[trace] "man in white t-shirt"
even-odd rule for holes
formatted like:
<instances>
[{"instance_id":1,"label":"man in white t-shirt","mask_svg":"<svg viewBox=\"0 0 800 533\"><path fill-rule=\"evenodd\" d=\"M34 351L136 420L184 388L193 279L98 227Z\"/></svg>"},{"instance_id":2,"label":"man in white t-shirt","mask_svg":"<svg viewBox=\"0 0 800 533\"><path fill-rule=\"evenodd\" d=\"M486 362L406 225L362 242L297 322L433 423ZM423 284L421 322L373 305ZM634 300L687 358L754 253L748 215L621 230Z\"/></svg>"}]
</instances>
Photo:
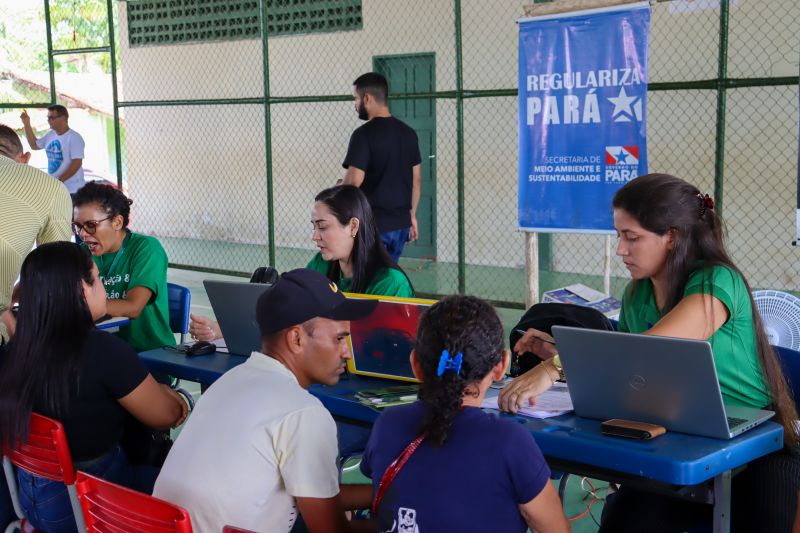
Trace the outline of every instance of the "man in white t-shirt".
<instances>
[{"instance_id":1,"label":"man in white t-shirt","mask_svg":"<svg viewBox=\"0 0 800 533\"><path fill-rule=\"evenodd\" d=\"M41 138L37 138L30 124L30 118L25 110L20 115L28 142L33 150L45 149L48 162L48 173L65 184L69 193L73 196L84 184L84 174L82 166L82 161L84 157L85 143L81 135L69 128L68 119L69 115L67 109L61 105L53 105L48 107L47 117L51 130Z\"/></svg>"},{"instance_id":2,"label":"man in white t-shirt","mask_svg":"<svg viewBox=\"0 0 800 533\"><path fill-rule=\"evenodd\" d=\"M258 532L285 533L293 528L299 511L309 532L373 531L375 525L365 521L347 522L344 510L368 507L371 499L371 485L340 486L337 465L338 448L335 421L319 400L305 390L312 384L336 385L350 355L347 344L349 321L365 317L375 308L376 301L347 299L336 286L321 274L304 268L285 273L257 301L256 318L262 336L262 352L253 352L245 363L227 372L203 394L166 459L155 486L154 496L182 505L190 514L194 531L218 533L227 524Z\"/></svg>"}]
</instances>

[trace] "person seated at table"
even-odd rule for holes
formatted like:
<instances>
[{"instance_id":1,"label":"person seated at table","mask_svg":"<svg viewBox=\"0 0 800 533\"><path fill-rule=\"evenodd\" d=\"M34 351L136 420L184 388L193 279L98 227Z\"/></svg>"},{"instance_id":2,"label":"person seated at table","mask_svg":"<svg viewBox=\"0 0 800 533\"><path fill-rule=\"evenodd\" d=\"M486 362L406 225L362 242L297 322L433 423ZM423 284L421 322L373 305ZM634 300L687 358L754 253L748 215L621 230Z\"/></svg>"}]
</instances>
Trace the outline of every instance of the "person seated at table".
<instances>
[{"instance_id":1,"label":"person seated at table","mask_svg":"<svg viewBox=\"0 0 800 533\"><path fill-rule=\"evenodd\" d=\"M389 256L383 244L367 198L359 188L347 185L340 185L323 190L315 198L315 203L312 209L312 239L320 250L305 267L325 274L345 292L398 297L414 297L415 293L406 274ZM189 333L198 340L209 341L222 337L218 324L207 318L193 315Z\"/></svg>"},{"instance_id":2,"label":"person seated at table","mask_svg":"<svg viewBox=\"0 0 800 533\"><path fill-rule=\"evenodd\" d=\"M90 181L79 190L74 197L73 230L83 241L83 245L91 253L100 273L108 299L108 315L131 318L130 324L121 326L118 335L138 352L175 344L175 337L170 327L167 286L167 255L159 241L153 237L132 232L128 229L131 201L118 189Z\"/></svg>"},{"instance_id":3,"label":"person seated at table","mask_svg":"<svg viewBox=\"0 0 800 533\"><path fill-rule=\"evenodd\" d=\"M41 245L29 254L22 265L18 293L19 308L15 319L10 310L2 315L12 337L0 362L0 445L12 447L27 441L30 416L34 412L59 420L64 426L75 468L148 493L155 481L156 471L130 467L120 445L125 417L130 414L146 425L156 428L176 427L186 416L186 404L174 391L157 383L150 375L132 348L114 335L95 329L93 321L106 314L106 294L96 266L87 252L72 242L57 242ZM66 485L18 470L19 494L24 513L37 530L59 533L77 531Z\"/></svg>"},{"instance_id":4,"label":"person seated at table","mask_svg":"<svg viewBox=\"0 0 800 533\"><path fill-rule=\"evenodd\" d=\"M368 507L370 499L370 485L340 486L337 465L338 448L335 421L321 402L306 390L312 384L336 385L351 355L347 343L350 321L367 316L375 307L376 301L347 299L324 275L306 268L285 272L269 291L264 292L257 301L256 316L262 339L261 352L253 352L246 362L228 371L204 392L166 459L155 486L154 495L184 507L190 513L195 531L217 532L228 524L254 531L276 533L291 531L299 512L310 532L375 531L368 522L346 522L344 510Z\"/></svg>"},{"instance_id":5,"label":"person seated at table","mask_svg":"<svg viewBox=\"0 0 800 533\"><path fill-rule=\"evenodd\" d=\"M624 292L618 330L627 332L705 340L711 343L721 391L725 402L757 408L767 408L776 411L775 420L784 426L785 448L750 464L745 472L734 477L732 514L734 525L744 530L789 531L796 504L794 496L800 486L800 457L796 410L778 360L769 343L747 282L724 248L722 222L715 212L713 199L677 176L651 174L633 179L618 191L613 200L614 223L619 237L617 252L633 278ZM672 500L623 486L613 503L607 506L601 531L684 531L710 512L709 506ZM551 337L540 331L528 330L514 348L517 353L533 352L546 360L506 386L500 397L500 408L512 412L530 403L559 377L560 365ZM779 484L785 488L779 491L758 489Z\"/></svg>"},{"instance_id":6,"label":"person seated at table","mask_svg":"<svg viewBox=\"0 0 800 533\"><path fill-rule=\"evenodd\" d=\"M481 403L492 381L502 379L509 361L509 351L504 349L502 324L495 310L487 302L471 296L448 296L426 310L420 318L415 346L410 357L414 375L422 381L417 403L387 409L375 423L361 463L361 471L373 480L373 515L377 517L380 532L394 531L395 524L406 524L406 531L481 531L525 532L528 527L537 532L562 532L570 530L557 493L549 480L550 471L532 435L519 423L482 411Z\"/></svg>"}]
</instances>

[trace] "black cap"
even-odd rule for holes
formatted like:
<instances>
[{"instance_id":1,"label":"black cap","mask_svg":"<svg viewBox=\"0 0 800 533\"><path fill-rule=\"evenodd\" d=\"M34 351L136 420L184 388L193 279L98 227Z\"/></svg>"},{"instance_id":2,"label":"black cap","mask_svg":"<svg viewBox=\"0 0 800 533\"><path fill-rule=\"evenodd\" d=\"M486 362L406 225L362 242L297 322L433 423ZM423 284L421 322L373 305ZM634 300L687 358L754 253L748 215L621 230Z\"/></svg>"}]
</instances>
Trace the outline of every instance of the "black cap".
<instances>
[{"instance_id":1,"label":"black cap","mask_svg":"<svg viewBox=\"0 0 800 533\"><path fill-rule=\"evenodd\" d=\"M318 317L336 320L356 320L367 316L376 308L377 300L347 299L337 285L320 273L309 269L296 269L282 274L276 283L259 297L256 307L256 319L262 336L270 334L295 325L301 324L313 318Z\"/></svg>"}]
</instances>

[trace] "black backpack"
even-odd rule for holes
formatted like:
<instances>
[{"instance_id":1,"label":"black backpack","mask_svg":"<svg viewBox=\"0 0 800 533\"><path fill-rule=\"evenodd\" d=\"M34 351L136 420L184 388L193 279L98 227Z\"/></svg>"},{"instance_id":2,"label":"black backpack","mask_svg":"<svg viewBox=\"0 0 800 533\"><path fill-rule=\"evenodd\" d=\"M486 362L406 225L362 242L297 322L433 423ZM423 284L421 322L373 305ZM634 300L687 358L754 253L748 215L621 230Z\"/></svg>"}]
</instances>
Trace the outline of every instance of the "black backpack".
<instances>
[{"instance_id":1,"label":"black backpack","mask_svg":"<svg viewBox=\"0 0 800 533\"><path fill-rule=\"evenodd\" d=\"M511 350L523 334L518 331L526 332L530 327L552 335L551 327L555 325L578 327L610 331L614 329L608 318L596 309L579 305L562 303L538 303L530 307L510 333L509 344ZM513 377L526 372L542 361L539 357L529 351L521 355L512 354L512 359L510 375Z\"/></svg>"},{"instance_id":2,"label":"black backpack","mask_svg":"<svg viewBox=\"0 0 800 533\"><path fill-rule=\"evenodd\" d=\"M250 279L250 283L265 283L272 284L276 283L279 277L278 271L274 267L268 266L266 267L258 267L253 273Z\"/></svg>"}]
</instances>

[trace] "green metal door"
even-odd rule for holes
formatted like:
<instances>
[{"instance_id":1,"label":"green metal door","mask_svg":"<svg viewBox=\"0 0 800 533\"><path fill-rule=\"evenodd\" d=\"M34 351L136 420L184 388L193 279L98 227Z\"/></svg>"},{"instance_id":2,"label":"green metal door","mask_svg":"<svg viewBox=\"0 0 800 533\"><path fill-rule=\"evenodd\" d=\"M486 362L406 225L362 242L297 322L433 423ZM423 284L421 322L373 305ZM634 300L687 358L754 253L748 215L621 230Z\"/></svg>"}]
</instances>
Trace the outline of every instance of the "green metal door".
<instances>
[{"instance_id":1,"label":"green metal door","mask_svg":"<svg viewBox=\"0 0 800 533\"><path fill-rule=\"evenodd\" d=\"M435 91L435 58L433 53L408 55L378 56L373 58L373 70L384 75L388 80L390 92L390 110L392 115L405 122L415 130L418 136L421 158L421 195L417 210L419 238L416 242L407 244L403 252L403 257L427 258L436 259L436 230L435 139L435 100L431 98L405 99L392 99L391 94L424 93L431 93Z\"/></svg>"}]
</instances>

